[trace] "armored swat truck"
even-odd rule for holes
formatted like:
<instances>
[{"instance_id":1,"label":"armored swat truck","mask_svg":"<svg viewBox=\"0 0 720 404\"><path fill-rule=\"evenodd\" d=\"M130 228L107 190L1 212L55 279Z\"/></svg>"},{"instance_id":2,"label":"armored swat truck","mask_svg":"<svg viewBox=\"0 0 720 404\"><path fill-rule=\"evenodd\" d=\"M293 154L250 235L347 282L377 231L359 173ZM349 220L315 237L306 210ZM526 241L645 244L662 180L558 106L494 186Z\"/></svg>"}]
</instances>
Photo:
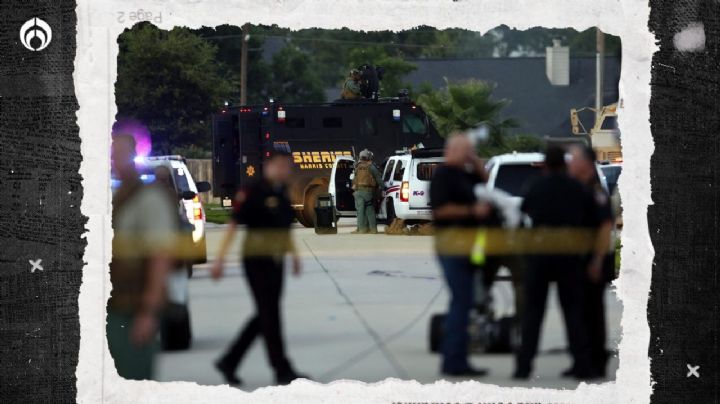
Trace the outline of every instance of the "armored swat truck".
<instances>
[{"instance_id":1,"label":"armored swat truck","mask_svg":"<svg viewBox=\"0 0 720 404\"><path fill-rule=\"evenodd\" d=\"M212 117L213 151L213 187L216 196L223 198L223 204L228 207L237 190L261 173L263 160L279 150L291 153L295 164L295 171L290 188L290 196L299 222L308 227L313 227L315 219L314 206L319 194L327 192L334 160L338 156L352 156L366 147L374 153L376 163L381 163L398 150L425 147L442 147L443 141L422 109L406 97L374 100L346 101L312 104L295 104L269 103L262 105L227 107Z\"/></svg>"}]
</instances>

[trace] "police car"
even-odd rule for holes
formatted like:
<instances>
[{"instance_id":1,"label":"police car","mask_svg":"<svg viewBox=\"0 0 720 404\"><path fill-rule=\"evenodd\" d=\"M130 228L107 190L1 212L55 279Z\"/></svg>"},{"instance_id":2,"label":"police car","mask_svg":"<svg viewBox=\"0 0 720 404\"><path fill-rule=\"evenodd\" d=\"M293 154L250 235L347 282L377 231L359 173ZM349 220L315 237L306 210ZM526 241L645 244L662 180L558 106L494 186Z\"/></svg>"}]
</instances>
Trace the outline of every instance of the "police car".
<instances>
[{"instance_id":1,"label":"police car","mask_svg":"<svg viewBox=\"0 0 720 404\"><path fill-rule=\"evenodd\" d=\"M162 156L140 157L136 158L136 166L143 182L147 184L151 183L155 180L154 171L155 167L164 166L169 169L172 174L175 188L179 196L194 194L192 198L186 199L182 197L188 221L195 227L192 233L193 247L192 256L196 258L187 264L188 274L192 274L192 265L207 262L205 229L206 219L203 205L199 198L199 192L209 192L212 186L207 182L195 182L190 173L182 156ZM120 182L113 178L112 183L113 192Z\"/></svg>"},{"instance_id":2,"label":"police car","mask_svg":"<svg viewBox=\"0 0 720 404\"><path fill-rule=\"evenodd\" d=\"M416 149L412 151L406 150L400 151L395 155L388 158L382 165L382 188L380 205L377 214L378 219L385 220L389 223L398 218L410 222L432 221L432 212L430 206L429 192L430 182L436 168L443 163L442 149ZM354 161L351 157L338 156L333 165L329 189L338 217L351 217L356 216L355 208L351 193L347 192L351 186Z\"/></svg>"},{"instance_id":3,"label":"police car","mask_svg":"<svg viewBox=\"0 0 720 404\"><path fill-rule=\"evenodd\" d=\"M444 162L441 149L417 149L412 151L404 151L395 156L390 157L385 163L382 171L383 189L378 218L384 219L389 223L398 218L411 223L417 221L432 221L432 211L430 205L430 182L436 169Z\"/></svg>"},{"instance_id":4,"label":"police car","mask_svg":"<svg viewBox=\"0 0 720 404\"><path fill-rule=\"evenodd\" d=\"M488 179L486 187L491 190L501 190L508 194L514 205L519 209L522 201L522 196L531 180L537 176L541 175L544 167L544 154L540 153L521 153L513 152L492 157L486 164L485 168L488 175ZM598 174L602 187L607 191L609 186L599 164L597 167Z\"/></svg>"}]
</instances>

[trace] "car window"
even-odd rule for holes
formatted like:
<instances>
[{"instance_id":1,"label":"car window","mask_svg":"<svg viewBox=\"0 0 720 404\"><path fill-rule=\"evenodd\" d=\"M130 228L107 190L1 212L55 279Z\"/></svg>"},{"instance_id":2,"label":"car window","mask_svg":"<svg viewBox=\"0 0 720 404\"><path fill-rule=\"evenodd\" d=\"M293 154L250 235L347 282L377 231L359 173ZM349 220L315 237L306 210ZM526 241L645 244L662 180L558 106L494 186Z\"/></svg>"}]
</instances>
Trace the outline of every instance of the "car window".
<instances>
[{"instance_id":1,"label":"car window","mask_svg":"<svg viewBox=\"0 0 720 404\"><path fill-rule=\"evenodd\" d=\"M406 162L403 160L398 160L398 163L396 164L394 177L393 178L394 181L402 181L403 179L404 174L406 166Z\"/></svg>"},{"instance_id":2,"label":"car window","mask_svg":"<svg viewBox=\"0 0 720 404\"><path fill-rule=\"evenodd\" d=\"M185 167L173 167L173 176L177 187L179 192L183 192L188 191L196 192L195 187L191 185L192 179L189 178L189 173Z\"/></svg>"},{"instance_id":3,"label":"car window","mask_svg":"<svg viewBox=\"0 0 720 404\"><path fill-rule=\"evenodd\" d=\"M607 184L609 194L613 192L617 185L617 182L621 173L621 166L606 166L601 168L602 172L605 177Z\"/></svg>"},{"instance_id":4,"label":"car window","mask_svg":"<svg viewBox=\"0 0 720 404\"><path fill-rule=\"evenodd\" d=\"M542 173L542 164L501 164L498 168L497 175L495 181L495 188L502 190L514 196L522 196L529 181Z\"/></svg>"},{"instance_id":5,"label":"car window","mask_svg":"<svg viewBox=\"0 0 720 404\"><path fill-rule=\"evenodd\" d=\"M441 163L439 162L425 162L423 163L418 163L416 170L416 176L418 180L427 181L431 180L437 167L439 167Z\"/></svg>"},{"instance_id":6,"label":"car window","mask_svg":"<svg viewBox=\"0 0 720 404\"><path fill-rule=\"evenodd\" d=\"M425 123L423 119L415 115L411 114L405 114L402 119L402 123L403 133L410 134L426 134L427 130Z\"/></svg>"},{"instance_id":7,"label":"car window","mask_svg":"<svg viewBox=\"0 0 720 404\"><path fill-rule=\"evenodd\" d=\"M395 162L395 160L389 160L387 164L386 163L386 168L384 174L383 181L386 182L390 180Z\"/></svg>"}]
</instances>

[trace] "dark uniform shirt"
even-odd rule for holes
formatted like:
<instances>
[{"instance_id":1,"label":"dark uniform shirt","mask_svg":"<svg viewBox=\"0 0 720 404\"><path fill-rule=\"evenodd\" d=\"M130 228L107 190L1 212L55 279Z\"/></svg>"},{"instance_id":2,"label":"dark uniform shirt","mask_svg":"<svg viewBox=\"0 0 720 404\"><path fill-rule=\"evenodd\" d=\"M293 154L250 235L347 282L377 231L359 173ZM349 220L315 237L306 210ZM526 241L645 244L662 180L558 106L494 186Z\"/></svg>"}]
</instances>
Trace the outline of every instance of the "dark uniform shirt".
<instances>
[{"instance_id":1,"label":"dark uniform shirt","mask_svg":"<svg viewBox=\"0 0 720 404\"><path fill-rule=\"evenodd\" d=\"M470 173L457 167L449 166L442 166L436 169L430 185L430 204L433 209L437 209L446 204L452 204L469 205L474 204L477 200L474 190L475 186L483 182L483 179L475 173ZM481 221L471 217L460 219L439 219L435 220L435 226L440 228L445 227L475 227L481 224Z\"/></svg>"},{"instance_id":2,"label":"dark uniform shirt","mask_svg":"<svg viewBox=\"0 0 720 404\"><path fill-rule=\"evenodd\" d=\"M234 208L233 219L239 224L245 224L248 228L246 237L243 244L243 256L276 256L283 255L290 250L290 228L295 216L284 186L277 187L264 180L260 180L252 183L240 193Z\"/></svg>"},{"instance_id":3,"label":"dark uniform shirt","mask_svg":"<svg viewBox=\"0 0 720 404\"><path fill-rule=\"evenodd\" d=\"M536 179L529 187L524 197L521 210L529 215L533 222L533 227L586 227L588 223L588 218L594 213L594 209L592 197L581 183L564 174L550 174Z\"/></svg>"},{"instance_id":4,"label":"dark uniform shirt","mask_svg":"<svg viewBox=\"0 0 720 404\"><path fill-rule=\"evenodd\" d=\"M588 225L592 227L597 227L606 221L613 220L613 214L609 196L605 190L598 184L588 188L588 191L592 196L593 203L592 204L592 213L588 218Z\"/></svg>"},{"instance_id":5,"label":"dark uniform shirt","mask_svg":"<svg viewBox=\"0 0 720 404\"><path fill-rule=\"evenodd\" d=\"M479 219L471 215L462 218L452 219L435 219L434 224L437 229L435 240L435 246L439 255L465 256L469 258L476 240L477 228L481 226L498 226L500 222L497 210L493 210L490 216L484 219ZM477 185L484 182L482 177L475 173L470 173L460 168L449 166L441 166L436 170L430 185L430 204L433 209L437 209L447 204L472 205L478 201L474 190Z\"/></svg>"}]
</instances>

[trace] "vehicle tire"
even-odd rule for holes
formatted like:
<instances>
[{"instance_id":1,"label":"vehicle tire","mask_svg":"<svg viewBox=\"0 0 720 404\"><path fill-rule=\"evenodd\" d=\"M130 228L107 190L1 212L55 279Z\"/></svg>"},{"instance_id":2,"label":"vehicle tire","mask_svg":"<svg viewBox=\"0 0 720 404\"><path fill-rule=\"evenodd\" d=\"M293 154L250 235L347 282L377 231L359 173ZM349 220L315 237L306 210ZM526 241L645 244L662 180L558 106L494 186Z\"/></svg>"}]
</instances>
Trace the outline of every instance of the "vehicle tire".
<instances>
[{"instance_id":1,"label":"vehicle tire","mask_svg":"<svg viewBox=\"0 0 720 404\"><path fill-rule=\"evenodd\" d=\"M444 328L445 314L436 314L431 317L429 335L429 347L431 352L435 353L440 352L442 342L444 335Z\"/></svg>"},{"instance_id":2,"label":"vehicle tire","mask_svg":"<svg viewBox=\"0 0 720 404\"><path fill-rule=\"evenodd\" d=\"M317 202L318 196L321 192L321 186L314 186L306 191L305 195L304 208L302 212L304 218L304 222L300 222L306 227L313 228L315 225L316 214L315 213L315 207Z\"/></svg>"},{"instance_id":3,"label":"vehicle tire","mask_svg":"<svg viewBox=\"0 0 720 404\"><path fill-rule=\"evenodd\" d=\"M300 224L307 228L313 227L311 223L307 222L306 218L304 214L304 210L297 210L296 213L296 218Z\"/></svg>"},{"instance_id":4,"label":"vehicle tire","mask_svg":"<svg viewBox=\"0 0 720 404\"><path fill-rule=\"evenodd\" d=\"M160 332L162 349L166 351L171 351L186 350L190 348L192 339L190 315L187 304L169 303L166 308L162 316Z\"/></svg>"},{"instance_id":5,"label":"vehicle tire","mask_svg":"<svg viewBox=\"0 0 720 404\"><path fill-rule=\"evenodd\" d=\"M386 216L387 224L391 226L392 222L396 219L396 216L394 208L394 203L392 199L388 199L386 202Z\"/></svg>"}]
</instances>

